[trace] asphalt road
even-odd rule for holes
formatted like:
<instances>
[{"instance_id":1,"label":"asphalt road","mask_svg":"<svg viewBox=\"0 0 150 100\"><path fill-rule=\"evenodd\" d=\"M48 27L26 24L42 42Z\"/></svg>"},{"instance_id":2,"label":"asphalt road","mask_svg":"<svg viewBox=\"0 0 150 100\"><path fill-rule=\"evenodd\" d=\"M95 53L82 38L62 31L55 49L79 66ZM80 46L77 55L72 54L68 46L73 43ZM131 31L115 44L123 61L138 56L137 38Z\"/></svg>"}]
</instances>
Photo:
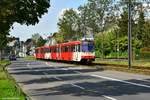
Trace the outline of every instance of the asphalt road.
<instances>
[{"instance_id":1,"label":"asphalt road","mask_svg":"<svg viewBox=\"0 0 150 100\"><path fill-rule=\"evenodd\" d=\"M126 73L122 72L112 71L102 71L95 69L87 68L80 66L69 64L60 63L54 62L34 61L31 61L17 60L19 61L14 61L8 68L9 73L11 74L22 88L25 93L33 100L150 100L150 76L139 75Z\"/></svg>"}]
</instances>

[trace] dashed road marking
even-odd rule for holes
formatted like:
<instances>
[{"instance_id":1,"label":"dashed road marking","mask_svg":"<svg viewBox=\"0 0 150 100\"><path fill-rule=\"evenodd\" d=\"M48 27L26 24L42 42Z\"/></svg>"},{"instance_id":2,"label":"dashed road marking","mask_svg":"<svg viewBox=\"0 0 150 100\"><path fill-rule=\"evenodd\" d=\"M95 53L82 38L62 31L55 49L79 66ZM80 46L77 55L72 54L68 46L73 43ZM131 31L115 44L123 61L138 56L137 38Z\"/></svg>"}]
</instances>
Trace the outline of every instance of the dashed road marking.
<instances>
[{"instance_id":1,"label":"dashed road marking","mask_svg":"<svg viewBox=\"0 0 150 100\"><path fill-rule=\"evenodd\" d=\"M110 97L111 96L101 95L104 97L110 100L117 100L117 99Z\"/></svg>"},{"instance_id":2,"label":"dashed road marking","mask_svg":"<svg viewBox=\"0 0 150 100\"><path fill-rule=\"evenodd\" d=\"M85 90L83 89L86 89L78 85L71 83L72 86Z\"/></svg>"},{"instance_id":3,"label":"dashed road marking","mask_svg":"<svg viewBox=\"0 0 150 100\"><path fill-rule=\"evenodd\" d=\"M70 82L71 85L80 89L85 90L85 88L75 84L71 83ZM108 99L111 100L117 100L117 99L104 95L102 95L103 97ZM48 73L44 72L43 73L46 78L48 78ZM63 80L61 78L54 76L54 78L58 80ZM60 68L58 69L65 70L69 70L71 69L65 68ZM30 63L28 63L27 66L28 68L33 69L30 67ZM98 93L98 91L91 90L89 91L94 92ZM80 74L82 73L79 71L73 71ZM46 65L50 66L52 65L49 65L46 61ZM95 77L95 75L90 75L93 76ZM34 71L38 71L40 70L36 70Z\"/></svg>"},{"instance_id":4,"label":"dashed road marking","mask_svg":"<svg viewBox=\"0 0 150 100\"><path fill-rule=\"evenodd\" d=\"M79 74L82 72L77 71L73 71Z\"/></svg>"},{"instance_id":5,"label":"dashed road marking","mask_svg":"<svg viewBox=\"0 0 150 100\"><path fill-rule=\"evenodd\" d=\"M79 88L83 90L87 89L85 88L75 84L71 83L72 86ZM109 96L103 95L102 95L103 97L108 99L111 100L118 100ZM90 90L88 91L98 93L98 91Z\"/></svg>"},{"instance_id":6,"label":"dashed road marking","mask_svg":"<svg viewBox=\"0 0 150 100\"><path fill-rule=\"evenodd\" d=\"M105 79L115 81L124 83L133 85L146 88L150 88L150 86L136 83L126 81L113 78L103 76L97 75L93 75L95 74L91 75L89 76L91 76Z\"/></svg>"},{"instance_id":7,"label":"dashed road marking","mask_svg":"<svg viewBox=\"0 0 150 100\"><path fill-rule=\"evenodd\" d=\"M63 80L61 78L54 76L54 78L60 81Z\"/></svg>"}]
</instances>

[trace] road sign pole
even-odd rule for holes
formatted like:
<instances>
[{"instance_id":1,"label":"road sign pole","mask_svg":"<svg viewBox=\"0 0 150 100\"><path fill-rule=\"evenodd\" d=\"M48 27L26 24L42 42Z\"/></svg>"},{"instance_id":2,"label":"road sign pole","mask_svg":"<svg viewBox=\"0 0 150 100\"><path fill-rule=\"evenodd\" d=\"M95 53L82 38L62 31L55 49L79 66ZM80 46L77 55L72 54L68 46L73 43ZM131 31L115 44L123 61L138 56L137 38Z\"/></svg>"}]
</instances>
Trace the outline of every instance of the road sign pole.
<instances>
[{"instance_id":1,"label":"road sign pole","mask_svg":"<svg viewBox=\"0 0 150 100\"><path fill-rule=\"evenodd\" d=\"M132 41L131 28L131 23L132 25L131 20L131 2L129 2L128 5L128 68L131 69L132 57Z\"/></svg>"}]
</instances>

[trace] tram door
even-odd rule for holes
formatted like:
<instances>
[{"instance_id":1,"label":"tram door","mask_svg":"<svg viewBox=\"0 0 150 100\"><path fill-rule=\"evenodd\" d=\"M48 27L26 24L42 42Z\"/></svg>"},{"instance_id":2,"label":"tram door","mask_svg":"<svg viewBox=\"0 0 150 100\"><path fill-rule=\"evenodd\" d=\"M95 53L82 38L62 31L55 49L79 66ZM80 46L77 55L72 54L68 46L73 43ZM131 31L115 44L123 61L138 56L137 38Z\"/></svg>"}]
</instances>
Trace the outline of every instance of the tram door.
<instances>
[{"instance_id":1,"label":"tram door","mask_svg":"<svg viewBox=\"0 0 150 100\"><path fill-rule=\"evenodd\" d=\"M75 53L76 56L76 61L80 61L80 57L81 59L80 54L80 44L76 45L75 46L76 55Z\"/></svg>"}]
</instances>

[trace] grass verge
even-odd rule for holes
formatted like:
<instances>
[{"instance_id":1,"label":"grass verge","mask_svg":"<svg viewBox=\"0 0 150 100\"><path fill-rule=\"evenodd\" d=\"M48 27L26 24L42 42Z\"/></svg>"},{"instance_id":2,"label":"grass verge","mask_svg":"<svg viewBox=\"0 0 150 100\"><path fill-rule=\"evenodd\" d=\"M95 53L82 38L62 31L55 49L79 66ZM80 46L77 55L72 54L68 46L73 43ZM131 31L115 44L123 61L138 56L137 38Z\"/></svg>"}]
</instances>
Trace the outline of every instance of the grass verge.
<instances>
[{"instance_id":1,"label":"grass verge","mask_svg":"<svg viewBox=\"0 0 150 100\"><path fill-rule=\"evenodd\" d=\"M7 72L5 69L5 68L9 63L10 65L10 62L5 60L4 61L0 61L0 100L9 100L7 99L16 100L25 100L25 95L17 85L13 79L12 77L11 79L11 77Z\"/></svg>"},{"instance_id":2,"label":"grass verge","mask_svg":"<svg viewBox=\"0 0 150 100\"><path fill-rule=\"evenodd\" d=\"M128 66L128 61L107 61L101 60L97 60L93 63L97 63L105 65L123 65ZM134 67L134 66L138 67L142 67L140 68L145 67L149 67L150 69L150 60L136 60L132 62L132 66Z\"/></svg>"},{"instance_id":3,"label":"grass verge","mask_svg":"<svg viewBox=\"0 0 150 100\"><path fill-rule=\"evenodd\" d=\"M34 56L28 56L23 59L25 60L36 60Z\"/></svg>"},{"instance_id":4,"label":"grass verge","mask_svg":"<svg viewBox=\"0 0 150 100\"><path fill-rule=\"evenodd\" d=\"M106 70L108 69L109 70L121 71L126 72L139 74L150 75L150 61L146 60L137 60L133 62L132 63L132 67L129 71L128 66L128 62L126 61L110 61L96 60L94 63L97 65L103 66L101 67Z\"/></svg>"}]
</instances>

